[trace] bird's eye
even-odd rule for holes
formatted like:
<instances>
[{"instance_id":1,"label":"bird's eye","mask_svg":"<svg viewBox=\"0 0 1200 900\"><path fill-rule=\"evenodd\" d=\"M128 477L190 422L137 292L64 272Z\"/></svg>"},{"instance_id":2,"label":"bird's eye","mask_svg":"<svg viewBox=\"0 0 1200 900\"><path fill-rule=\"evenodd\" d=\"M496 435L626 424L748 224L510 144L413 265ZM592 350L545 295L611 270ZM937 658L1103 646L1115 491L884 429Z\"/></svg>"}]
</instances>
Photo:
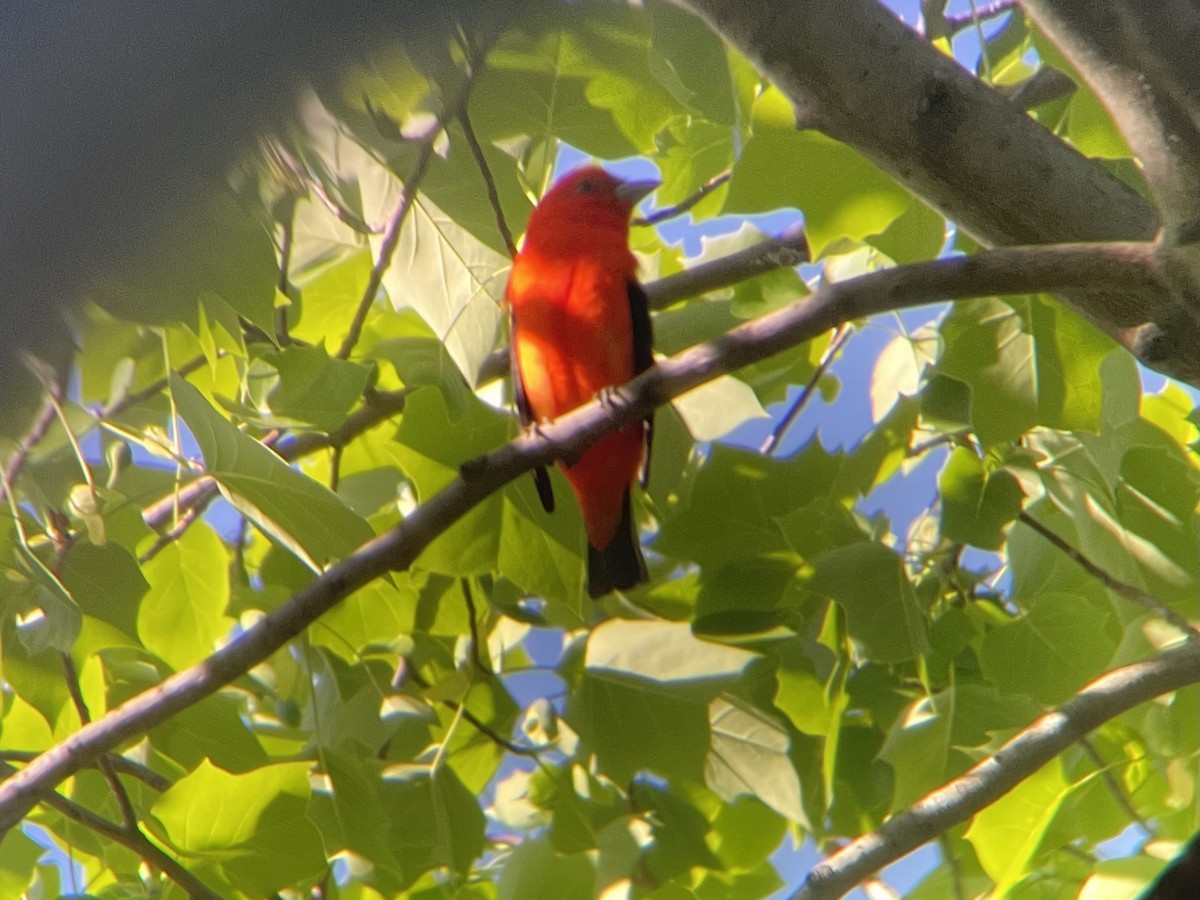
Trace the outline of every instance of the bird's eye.
<instances>
[{"instance_id":1,"label":"bird's eye","mask_svg":"<svg viewBox=\"0 0 1200 900\"><path fill-rule=\"evenodd\" d=\"M584 194L589 194L599 192L599 186L594 180L585 178L579 182L578 189L579 193Z\"/></svg>"}]
</instances>

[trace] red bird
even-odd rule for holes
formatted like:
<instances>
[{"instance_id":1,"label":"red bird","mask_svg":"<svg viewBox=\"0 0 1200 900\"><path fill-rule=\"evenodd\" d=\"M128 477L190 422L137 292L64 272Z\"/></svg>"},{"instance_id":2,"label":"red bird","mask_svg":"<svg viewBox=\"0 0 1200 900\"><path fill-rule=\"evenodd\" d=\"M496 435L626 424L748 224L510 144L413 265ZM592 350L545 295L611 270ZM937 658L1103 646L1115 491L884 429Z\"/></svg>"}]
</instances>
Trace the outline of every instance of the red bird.
<instances>
[{"instance_id":1,"label":"red bird","mask_svg":"<svg viewBox=\"0 0 1200 900\"><path fill-rule=\"evenodd\" d=\"M512 318L511 357L516 404L523 425L554 419L594 399L601 391L625 382L653 365L649 302L636 279L636 261L628 246L630 215L635 204L657 186L656 182L622 181L599 167L584 167L567 174L550 189L532 212L522 250L515 256L506 294ZM600 439L571 465L560 464L578 502L588 539L587 593L595 599L614 589L628 590L648 578L630 508L630 488L639 475L645 487L653 425L652 417ZM547 472L543 468L533 472L541 503L552 513L554 502Z\"/></svg>"}]
</instances>

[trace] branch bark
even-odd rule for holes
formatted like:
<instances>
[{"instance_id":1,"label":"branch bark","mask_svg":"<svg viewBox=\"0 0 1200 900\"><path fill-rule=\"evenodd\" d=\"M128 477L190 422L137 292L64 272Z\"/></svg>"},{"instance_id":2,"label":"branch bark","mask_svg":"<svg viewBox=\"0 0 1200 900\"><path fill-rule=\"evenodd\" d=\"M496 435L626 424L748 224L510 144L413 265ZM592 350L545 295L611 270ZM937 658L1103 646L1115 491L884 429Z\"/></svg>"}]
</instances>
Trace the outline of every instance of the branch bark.
<instances>
[{"instance_id":1,"label":"branch bark","mask_svg":"<svg viewBox=\"0 0 1200 900\"><path fill-rule=\"evenodd\" d=\"M1078 241L1145 240L1156 234L1160 218L1152 205L1095 161L1085 158L906 27L876 0L813 0L802 5L776 0L681 0L747 57L794 103L798 127L818 129L850 145L987 246ZM1149 365L1182 380L1200 384L1200 326L1193 310L1166 284L1156 294L1130 298L1097 282L1080 287L1070 303Z\"/></svg>"},{"instance_id":2,"label":"branch bark","mask_svg":"<svg viewBox=\"0 0 1200 900\"><path fill-rule=\"evenodd\" d=\"M428 544L489 495L531 468L580 453L600 436L646 417L654 408L710 379L764 359L852 319L947 299L1076 287L1099 278L1132 292L1153 288L1159 267L1155 244L1113 244L1001 249L966 257L943 259L872 273L824 288L813 295L658 363L632 382L533 433L522 435L489 455L463 464L461 477L430 498L392 530L369 541L215 653L116 708L48 750L0 786L0 833L16 825L54 786L98 757L220 689L273 653L345 597L390 570L408 569Z\"/></svg>"},{"instance_id":3,"label":"branch bark","mask_svg":"<svg viewBox=\"0 0 1200 900\"><path fill-rule=\"evenodd\" d=\"M1058 709L1043 716L1004 744L996 754L930 794L907 810L894 816L877 830L854 841L814 868L803 886L791 896L791 900L833 900L870 875L990 805L1061 752L1100 725L1127 710L1163 694L1200 681L1200 642L1189 642L1156 658L1119 668L1100 677Z\"/></svg>"},{"instance_id":4,"label":"branch bark","mask_svg":"<svg viewBox=\"0 0 1200 900\"><path fill-rule=\"evenodd\" d=\"M1023 7L1107 105L1123 135L1142 164L1151 192L1168 228L1200 217L1200 76L1195 65L1196 46L1200 45L1200 8L1183 0L1102 0L1083 4L1062 0L1023 0Z\"/></svg>"}]
</instances>

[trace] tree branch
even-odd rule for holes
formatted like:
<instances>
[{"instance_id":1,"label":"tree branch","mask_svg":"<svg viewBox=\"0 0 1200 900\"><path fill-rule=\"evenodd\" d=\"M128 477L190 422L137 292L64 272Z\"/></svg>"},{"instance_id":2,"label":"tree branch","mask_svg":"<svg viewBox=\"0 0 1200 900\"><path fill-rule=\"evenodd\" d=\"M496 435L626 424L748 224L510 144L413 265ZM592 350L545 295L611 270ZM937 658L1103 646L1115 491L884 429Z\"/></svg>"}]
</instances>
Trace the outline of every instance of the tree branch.
<instances>
[{"instance_id":1,"label":"tree branch","mask_svg":"<svg viewBox=\"0 0 1200 900\"><path fill-rule=\"evenodd\" d=\"M712 192L730 181L732 174L732 170L728 169L711 178L692 194L677 204L657 210L648 216L633 217L631 224L635 226L652 226L679 216L690 210Z\"/></svg>"},{"instance_id":2,"label":"tree branch","mask_svg":"<svg viewBox=\"0 0 1200 900\"><path fill-rule=\"evenodd\" d=\"M929 794L906 811L896 814L875 831L857 839L814 868L803 886L792 895L791 900L833 900L870 875L990 805L1072 744L1100 725L1131 708L1163 694L1200 681L1200 642L1188 642L1155 658L1119 668L1098 678L1058 709L1043 716L1009 740L993 756Z\"/></svg>"},{"instance_id":3,"label":"tree branch","mask_svg":"<svg viewBox=\"0 0 1200 900\"><path fill-rule=\"evenodd\" d=\"M1061 0L1024 0L1022 5L1050 40L1062 51L1106 105L1131 148L1143 166L1149 186L1169 228L1200 217L1200 77L1195 66L1195 50L1200 40L1200 8L1183 0L1095 0L1083 4Z\"/></svg>"},{"instance_id":4,"label":"tree branch","mask_svg":"<svg viewBox=\"0 0 1200 900\"><path fill-rule=\"evenodd\" d=\"M794 5L780 0L684 0L711 28L748 57L793 103L799 128L816 128L854 147L881 169L986 245L1151 239L1160 225L1155 207L1095 161L1086 158L902 24L879 0L810 0L798 15ZM1130 298L1096 283L1080 286L1070 304L1158 371L1200 385L1200 324L1190 303L1167 283L1153 294Z\"/></svg>"},{"instance_id":5,"label":"tree branch","mask_svg":"<svg viewBox=\"0 0 1200 900\"><path fill-rule=\"evenodd\" d=\"M467 105L465 102L458 116L465 137L485 184L487 196L495 214L497 227L510 257L515 256L517 249L513 236L505 217L496 185L482 148L470 122Z\"/></svg>"},{"instance_id":6,"label":"tree branch","mask_svg":"<svg viewBox=\"0 0 1200 900\"><path fill-rule=\"evenodd\" d=\"M164 792L171 786L171 782L166 778L148 767L135 762L119 754L109 754L105 757L113 770L136 778L157 792ZM27 763L38 757L38 752L28 751L2 750L0 754L0 762L14 762Z\"/></svg>"},{"instance_id":7,"label":"tree branch","mask_svg":"<svg viewBox=\"0 0 1200 900\"><path fill-rule=\"evenodd\" d=\"M814 371L796 399L781 418L759 448L759 452L765 455L773 453L778 447L787 431L811 398L825 373L848 339L850 332L846 326L839 326Z\"/></svg>"},{"instance_id":8,"label":"tree branch","mask_svg":"<svg viewBox=\"0 0 1200 900\"><path fill-rule=\"evenodd\" d=\"M193 900L221 900L218 896L179 863L159 848L136 827L122 827L98 815L55 792L51 792L42 802L66 818L95 832L132 851L184 889ZM4 762L0 762L0 776L7 778L19 771Z\"/></svg>"},{"instance_id":9,"label":"tree branch","mask_svg":"<svg viewBox=\"0 0 1200 900\"><path fill-rule=\"evenodd\" d=\"M444 126L440 117L422 141L417 160L410 174L403 182L400 200L388 221L381 242L378 256L371 270L364 292L348 330L334 357L341 359L347 359L359 339L369 311L379 292L383 277L390 265L396 247L399 241L401 229L409 211L416 198L419 185L432 158L437 137Z\"/></svg>"},{"instance_id":10,"label":"tree branch","mask_svg":"<svg viewBox=\"0 0 1200 900\"><path fill-rule=\"evenodd\" d=\"M660 362L628 384L531 433L524 434L485 457L462 464L460 477L429 498L393 529L369 541L204 660L125 702L48 750L0 786L0 832L11 828L54 786L96 758L220 689L283 646L345 597L390 570L405 571L434 539L495 491L532 468L580 453L602 435L645 418L655 407L718 376L766 358L853 319L942 299L1069 288L1100 279L1133 292L1153 285L1158 268L1157 247L1150 243L1000 249L967 257L941 259L873 273L831 285L799 301Z\"/></svg>"},{"instance_id":11,"label":"tree branch","mask_svg":"<svg viewBox=\"0 0 1200 900\"><path fill-rule=\"evenodd\" d=\"M1186 619L1158 598L1139 588L1116 578L1027 512L1023 510L1019 515L1019 521L1040 535L1066 555L1108 590L1158 616L1176 628L1189 640L1200 640L1200 633L1188 623Z\"/></svg>"}]
</instances>

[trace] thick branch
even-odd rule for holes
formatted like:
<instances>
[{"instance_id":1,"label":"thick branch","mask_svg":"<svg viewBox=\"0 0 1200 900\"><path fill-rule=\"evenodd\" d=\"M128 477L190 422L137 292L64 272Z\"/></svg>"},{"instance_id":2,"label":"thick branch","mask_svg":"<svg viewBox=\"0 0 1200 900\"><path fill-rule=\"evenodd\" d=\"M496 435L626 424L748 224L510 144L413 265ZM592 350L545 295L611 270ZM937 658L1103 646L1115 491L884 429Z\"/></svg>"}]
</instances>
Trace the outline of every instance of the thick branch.
<instances>
[{"instance_id":1,"label":"thick branch","mask_svg":"<svg viewBox=\"0 0 1200 900\"><path fill-rule=\"evenodd\" d=\"M1021 4L1103 100L1142 166L1166 225L1177 226L1200 216L1200 74L1196 66L1196 49L1200 44L1200 8L1183 0L1103 0L1081 3L1070 0L1026 0Z\"/></svg>"},{"instance_id":2,"label":"thick branch","mask_svg":"<svg viewBox=\"0 0 1200 900\"><path fill-rule=\"evenodd\" d=\"M800 127L815 127L859 149L879 167L988 244L1031 244L1051 242L1151 238L1157 227L1157 217L1150 204L1095 162L1083 157L905 26L877 0L810 0L801 7L776 0L687 0L687 4L742 52L794 102Z\"/></svg>"},{"instance_id":3,"label":"thick branch","mask_svg":"<svg viewBox=\"0 0 1200 900\"><path fill-rule=\"evenodd\" d=\"M876 165L988 246L1074 241L1143 240L1151 238L1160 226L1157 212L1143 197L1109 173L1100 163L1084 157L906 27L877 0L813 0L802 5L775 0L683 0L715 30L749 58L793 102L799 127L815 127L856 148ZM1156 294L1131 299L1096 282L1080 287L1071 304L1157 370L1200 385L1200 326L1186 304L1165 286ZM1146 336L1130 330L1147 322L1160 324Z\"/></svg>"},{"instance_id":4,"label":"thick branch","mask_svg":"<svg viewBox=\"0 0 1200 900\"><path fill-rule=\"evenodd\" d=\"M968 257L943 259L869 274L824 288L811 296L664 360L613 393L461 467L464 474L422 504L396 527L362 546L217 652L118 707L50 749L0 786L0 831L13 827L55 785L96 758L218 690L276 651L349 594L390 570L406 570L433 540L493 492L534 467L578 454L603 434L641 420L656 407L713 378L764 359L852 319L944 299L1071 288L1100 278L1135 292L1152 284L1157 267L1155 246L1147 243L1000 249Z\"/></svg>"},{"instance_id":5,"label":"thick branch","mask_svg":"<svg viewBox=\"0 0 1200 900\"><path fill-rule=\"evenodd\" d=\"M875 831L856 840L817 866L791 900L825 900L840 897L862 880L993 803L1073 743L1116 715L1166 693L1200 681L1200 643L1190 642L1156 658L1126 666L1103 675L1054 712L1046 714L1004 744L999 751L964 774L931 793L908 810L893 817Z\"/></svg>"}]
</instances>

